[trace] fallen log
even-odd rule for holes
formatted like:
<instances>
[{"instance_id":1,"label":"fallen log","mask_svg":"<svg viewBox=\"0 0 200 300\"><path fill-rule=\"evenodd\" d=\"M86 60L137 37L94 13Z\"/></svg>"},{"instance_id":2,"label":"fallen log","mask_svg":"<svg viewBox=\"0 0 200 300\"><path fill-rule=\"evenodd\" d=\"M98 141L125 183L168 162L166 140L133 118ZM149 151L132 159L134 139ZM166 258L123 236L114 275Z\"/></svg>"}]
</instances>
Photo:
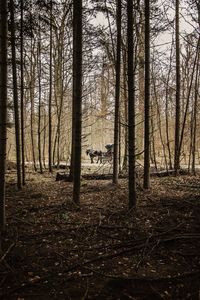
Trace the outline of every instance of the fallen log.
<instances>
[{"instance_id":1,"label":"fallen log","mask_svg":"<svg viewBox=\"0 0 200 300\"><path fill-rule=\"evenodd\" d=\"M82 179L89 180L110 180L114 177L113 176L112 174L98 174L92 173L94 174L84 174L82 175ZM152 172L151 171L150 176L155 177L159 177L174 176L175 174L175 170L173 169L171 170L164 170ZM57 172L56 177L56 181L60 181L62 180L67 182L71 182L72 181L68 174L66 173L61 173ZM178 173L178 175L187 175L188 173L188 171L183 169L180 169ZM125 179L128 177L127 174L119 174L119 179Z\"/></svg>"},{"instance_id":2,"label":"fallen log","mask_svg":"<svg viewBox=\"0 0 200 300\"><path fill-rule=\"evenodd\" d=\"M83 178L81 179L90 180L108 180L112 179L113 175L111 174L85 174L81 176ZM58 181L62 180L67 182L71 182L71 177L70 179L69 174L63 173L59 173L59 171L56 175L56 181ZM119 175L119 178L122 179L127 178L127 175Z\"/></svg>"},{"instance_id":3,"label":"fallen log","mask_svg":"<svg viewBox=\"0 0 200 300\"><path fill-rule=\"evenodd\" d=\"M72 182L72 178L68 175L70 174L62 173L57 172L56 175L56 181L61 181L62 180L68 182Z\"/></svg>"},{"instance_id":4,"label":"fallen log","mask_svg":"<svg viewBox=\"0 0 200 300\"><path fill-rule=\"evenodd\" d=\"M169 176L174 176L176 173L174 169L169 169L171 170L165 170L155 171L150 173L150 176L164 177ZM178 175L188 175L188 171L183 169L181 169L178 171Z\"/></svg>"}]
</instances>

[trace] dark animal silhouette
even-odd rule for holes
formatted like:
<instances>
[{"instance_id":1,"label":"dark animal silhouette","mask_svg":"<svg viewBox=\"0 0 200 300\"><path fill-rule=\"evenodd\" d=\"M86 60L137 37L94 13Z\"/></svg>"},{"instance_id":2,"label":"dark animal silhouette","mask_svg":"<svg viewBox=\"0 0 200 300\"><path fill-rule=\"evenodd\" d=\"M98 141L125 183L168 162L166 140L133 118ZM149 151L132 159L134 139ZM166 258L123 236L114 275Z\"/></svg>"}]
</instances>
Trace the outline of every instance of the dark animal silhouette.
<instances>
[{"instance_id":1,"label":"dark animal silhouette","mask_svg":"<svg viewBox=\"0 0 200 300\"><path fill-rule=\"evenodd\" d=\"M102 160L102 151L100 150L87 149L86 152L86 154L90 156L91 163L94 163L94 158L97 157L97 161L96 163L100 162L101 164Z\"/></svg>"},{"instance_id":2,"label":"dark animal silhouette","mask_svg":"<svg viewBox=\"0 0 200 300\"><path fill-rule=\"evenodd\" d=\"M113 152L114 146L113 144L107 144L105 147L107 151L105 152L104 152L100 150L87 149L86 152L86 154L90 156L91 162L92 163L94 163L94 158L97 157L97 163L100 162L100 164L104 162L108 162L112 161L113 156Z\"/></svg>"},{"instance_id":3,"label":"dark animal silhouette","mask_svg":"<svg viewBox=\"0 0 200 300\"><path fill-rule=\"evenodd\" d=\"M106 150L107 148L107 152L105 153L109 154L113 154L114 148L114 144L108 144L106 145L105 146Z\"/></svg>"}]
</instances>

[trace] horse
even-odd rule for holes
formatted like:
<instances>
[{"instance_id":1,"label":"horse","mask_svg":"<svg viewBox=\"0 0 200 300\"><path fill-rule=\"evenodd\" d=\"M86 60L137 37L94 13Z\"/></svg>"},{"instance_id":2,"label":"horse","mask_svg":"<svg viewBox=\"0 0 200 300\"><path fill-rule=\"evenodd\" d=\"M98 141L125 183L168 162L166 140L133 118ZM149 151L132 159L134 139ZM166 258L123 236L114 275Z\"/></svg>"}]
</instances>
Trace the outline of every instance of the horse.
<instances>
[{"instance_id":1,"label":"horse","mask_svg":"<svg viewBox=\"0 0 200 300\"><path fill-rule=\"evenodd\" d=\"M97 161L96 163L100 162L101 164L102 162L102 156L103 152L100 150L87 149L86 152L86 154L90 156L91 163L94 163L94 157L97 157Z\"/></svg>"},{"instance_id":2,"label":"horse","mask_svg":"<svg viewBox=\"0 0 200 300\"><path fill-rule=\"evenodd\" d=\"M92 163L94 163L94 157L97 157L97 163L100 162L100 164L104 162L111 162L113 158L114 144L106 144L105 147L107 151L105 152L104 152L100 150L94 150L90 148L86 150L86 154L90 156L91 162Z\"/></svg>"},{"instance_id":3,"label":"horse","mask_svg":"<svg viewBox=\"0 0 200 300\"><path fill-rule=\"evenodd\" d=\"M108 163L112 162L113 157L113 153L110 151L105 151L107 152L102 152L101 161L100 163L104 163L103 164L107 162L110 162Z\"/></svg>"}]
</instances>

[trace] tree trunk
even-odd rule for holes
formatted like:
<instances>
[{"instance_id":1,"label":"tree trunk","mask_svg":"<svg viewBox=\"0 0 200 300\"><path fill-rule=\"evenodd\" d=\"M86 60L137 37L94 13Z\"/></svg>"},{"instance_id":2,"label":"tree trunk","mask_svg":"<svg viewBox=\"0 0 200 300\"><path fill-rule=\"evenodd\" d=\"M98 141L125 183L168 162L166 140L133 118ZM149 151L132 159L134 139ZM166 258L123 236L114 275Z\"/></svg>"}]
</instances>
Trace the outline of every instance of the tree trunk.
<instances>
[{"instance_id":1,"label":"tree trunk","mask_svg":"<svg viewBox=\"0 0 200 300\"><path fill-rule=\"evenodd\" d=\"M181 131L180 138L178 156L180 157L181 150L183 142L185 126L186 122L187 114L189 108L190 96L192 88L192 86L195 70L198 55L198 51L200 42L200 38L199 37L197 45L195 58L192 71L189 87L188 93L187 96L185 110L183 118L183 122Z\"/></svg>"},{"instance_id":2,"label":"tree trunk","mask_svg":"<svg viewBox=\"0 0 200 300\"><path fill-rule=\"evenodd\" d=\"M137 199L136 196L136 178L135 167L136 163L135 154L135 71L133 57L134 59L134 52L133 29L133 0L127 0L127 29L128 51L128 129L129 127L128 135L129 145L128 149L129 163L129 171L128 169L129 177L129 181L128 185L129 193L129 209L136 206Z\"/></svg>"},{"instance_id":3,"label":"tree trunk","mask_svg":"<svg viewBox=\"0 0 200 300\"><path fill-rule=\"evenodd\" d=\"M25 155L24 136L24 68L23 63L24 65L23 50L24 46L23 31L23 16L24 4L23 0L21 0L21 8L20 33L20 56L21 76L21 147L22 163L22 167L21 165L22 171L22 185L25 185Z\"/></svg>"},{"instance_id":4,"label":"tree trunk","mask_svg":"<svg viewBox=\"0 0 200 300\"><path fill-rule=\"evenodd\" d=\"M144 184L143 182L144 189L149 189L150 187L150 7L149 0L145 0L145 109L145 114L144 135Z\"/></svg>"},{"instance_id":5,"label":"tree trunk","mask_svg":"<svg viewBox=\"0 0 200 300\"><path fill-rule=\"evenodd\" d=\"M114 184L118 184L119 163L119 124L120 104L120 79L121 59L121 0L117 0L117 46L116 59L115 66L116 72L115 93L115 111L114 132L114 149L113 168L113 182Z\"/></svg>"},{"instance_id":6,"label":"tree trunk","mask_svg":"<svg viewBox=\"0 0 200 300\"><path fill-rule=\"evenodd\" d=\"M156 79L155 79L153 74L155 73L152 70L152 75L153 87L154 97L157 110L157 122L158 126L159 136L161 143L163 151L163 152L165 163L166 170L168 171L168 165L166 153L164 139L162 133L162 119L160 111L159 102L156 90ZM153 103L153 100L152 101Z\"/></svg>"},{"instance_id":7,"label":"tree trunk","mask_svg":"<svg viewBox=\"0 0 200 300\"><path fill-rule=\"evenodd\" d=\"M45 170L46 168L46 127L47 129L46 120L46 115L45 104L43 107L43 165Z\"/></svg>"},{"instance_id":8,"label":"tree trunk","mask_svg":"<svg viewBox=\"0 0 200 300\"><path fill-rule=\"evenodd\" d=\"M41 142L41 92L42 94L41 85L41 42L40 25L40 21L38 25L39 26L38 39L38 75L38 156L40 172L41 174L43 173L42 160ZM39 17L40 19L40 16Z\"/></svg>"},{"instance_id":9,"label":"tree trunk","mask_svg":"<svg viewBox=\"0 0 200 300\"><path fill-rule=\"evenodd\" d=\"M73 200L76 204L80 205L80 194L81 172L81 145L82 111L82 0L74 0L73 3L73 97L74 131L73 129L74 137L73 135L74 143L73 168Z\"/></svg>"},{"instance_id":10,"label":"tree trunk","mask_svg":"<svg viewBox=\"0 0 200 300\"><path fill-rule=\"evenodd\" d=\"M49 131L48 156L48 162L49 172L52 172L52 0L50 0L50 57L49 74L49 102L48 111L49 127Z\"/></svg>"},{"instance_id":11,"label":"tree trunk","mask_svg":"<svg viewBox=\"0 0 200 300\"><path fill-rule=\"evenodd\" d=\"M175 138L174 157L174 165L175 172L176 176L180 167L180 157L179 153L180 153L179 149L180 137L180 50L179 31L179 0L176 0L176 10L175 15L176 13L175 20L176 28L175 32L176 44L176 109L175 128Z\"/></svg>"},{"instance_id":12,"label":"tree trunk","mask_svg":"<svg viewBox=\"0 0 200 300\"><path fill-rule=\"evenodd\" d=\"M171 47L170 56L169 70L167 75L166 88L165 96L166 98L165 109L165 113L166 131L167 149L168 150L169 168L170 169L172 169L172 162L171 149L170 145L169 130L168 110L169 108L168 104L169 98L169 85L170 75L172 67L172 57L173 41L173 37L172 39L172 43Z\"/></svg>"},{"instance_id":13,"label":"tree trunk","mask_svg":"<svg viewBox=\"0 0 200 300\"><path fill-rule=\"evenodd\" d=\"M6 127L7 119L7 1L1 1L0 10L0 50L1 48L0 55L0 70L1 68L0 77L0 141L1 145L0 150L0 231L3 231L5 224L5 184L6 162L6 149L7 131Z\"/></svg>"},{"instance_id":14,"label":"tree trunk","mask_svg":"<svg viewBox=\"0 0 200 300\"><path fill-rule=\"evenodd\" d=\"M137 145L136 143L137 150L140 154L144 149L144 141L143 137L144 127L144 92L145 80L144 75L145 77L145 71L144 67L145 63L144 64L145 56L144 50L145 40L145 20L143 3L141 6L140 1L138 1L139 3L139 7L138 7L140 15L139 18L139 22L138 43L138 49L137 53L138 63L138 90L139 88L138 95L138 111L139 113L137 117L137 123L138 123L136 127L137 128L136 133L137 131Z\"/></svg>"},{"instance_id":15,"label":"tree trunk","mask_svg":"<svg viewBox=\"0 0 200 300\"><path fill-rule=\"evenodd\" d=\"M154 126L153 113L153 105L151 105L151 119L150 117L151 122L152 138L152 149L151 153L152 152L153 159L152 163L153 162L155 166L155 170L157 171L158 170L156 158L155 143L155 139L154 134L155 130Z\"/></svg>"},{"instance_id":16,"label":"tree trunk","mask_svg":"<svg viewBox=\"0 0 200 300\"><path fill-rule=\"evenodd\" d=\"M60 73L61 82L60 85L60 106L58 110L58 116L57 133L57 164L59 167L60 161L60 148L61 130L61 122L63 109L64 99L64 90L63 86L64 76L64 61L61 63L60 70L61 68ZM60 59L62 62L63 52L63 44L62 46Z\"/></svg>"},{"instance_id":17,"label":"tree trunk","mask_svg":"<svg viewBox=\"0 0 200 300\"><path fill-rule=\"evenodd\" d=\"M124 132L125 130L124 136L125 134L125 140L124 145L125 143L124 154L124 158L123 163L122 170L127 170L128 160L128 110L127 103L128 105L127 96L127 58L126 53L127 49L124 49L123 62L123 91L124 109L124 115L125 125Z\"/></svg>"},{"instance_id":18,"label":"tree trunk","mask_svg":"<svg viewBox=\"0 0 200 300\"><path fill-rule=\"evenodd\" d=\"M35 85L34 87L35 81L35 67L33 67L33 53L34 49L33 44L33 39L31 35L31 53L30 72L30 100L31 104L30 113L31 113L30 120L30 125L31 143L32 159L34 170L37 171L36 161L35 154L35 138L34 134L35 124L35 117L34 98L34 91Z\"/></svg>"},{"instance_id":19,"label":"tree trunk","mask_svg":"<svg viewBox=\"0 0 200 300\"><path fill-rule=\"evenodd\" d=\"M10 0L10 8L11 28L10 26L11 32L11 40L12 58L12 62L13 82L13 92L14 104L15 124L15 130L16 148L16 152L17 172L17 185L18 189L21 189L22 185L21 180L21 163L20 142L20 124L19 120L18 93L17 77L16 58L15 37L15 30L14 9L14 4L13 0Z\"/></svg>"},{"instance_id":20,"label":"tree trunk","mask_svg":"<svg viewBox=\"0 0 200 300\"><path fill-rule=\"evenodd\" d=\"M200 77L199 70L199 49L197 49L198 53L198 56L196 68L195 85L195 93L194 105L193 120L193 129L192 146L192 172L195 176L196 174L195 166L196 156L196 141L197 125L197 121L198 105L199 81L200 83L199 78Z\"/></svg>"}]
</instances>

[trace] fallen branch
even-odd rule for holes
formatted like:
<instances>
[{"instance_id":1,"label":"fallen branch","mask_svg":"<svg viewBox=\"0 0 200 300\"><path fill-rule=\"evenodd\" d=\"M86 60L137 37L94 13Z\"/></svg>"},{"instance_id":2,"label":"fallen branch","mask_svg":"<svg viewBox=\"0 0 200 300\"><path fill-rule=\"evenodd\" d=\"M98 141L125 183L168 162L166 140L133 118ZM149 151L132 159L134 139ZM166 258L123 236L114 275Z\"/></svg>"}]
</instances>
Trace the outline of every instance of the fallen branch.
<instances>
[{"instance_id":1,"label":"fallen branch","mask_svg":"<svg viewBox=\"0 0 200 300\"><path fill-rule=\"evenodd\" d=\"M182 239L192 239L197 238L195 239L200 239L200 234L181 234L171 237L167 238L160 240L162 239L160 239L155 240L155 236L152 236L151 238L146 239L142 239L140 243L137 240L134 246L133 242L128 244L122 244L117 246L121 248L124 247L131 247L127 249L127 248L114 253L104 255L100 255L94 258L87 260L84 262L78 262L73 265L66 270L65 272L69 272L73 271L79 267L83 267L86 265L103 260L111 259L123 255L121 254L126 254L130 253L135 250L138 250L144 247L150 246L151 243L156 244L156 246L161 245L159 244L164 243ZM158 234L156 237L159 238Z\"/></svg>"},{"instance_id":2,"label":"fallen branch","mask_svg":"<svg viewBox=\"0 0 200 300\"><path fill-rule=\"evenodd\" d=\"M112 174L84 174L83 176L82 174L82 179L89 180L110 180L114 177L113 176ZM69 174L63 173L59 173L59 171L56 175L56 181L58 181L62 180L67 182L71 182L71 176L70 178ZM128 178L127 177L127 175L125 175L119 174L119 178L122 179Z\"/></svg>"},{"instance_id":3,"label":"fallen branch","mask_svg":"<svg viewBox=\"0 0 200 300\"><path fill-rule=\"evenodd\" d=\"M194 280L200 278L200 270L196 270L196 271L185 273L173 276L159 277L150 277L146 276L142 277L128 277L128 278L117 275L113 275L105 274L102 272L98 272L98 274L107 277L105 278L110 278L117 281L122 282L133 282L142 283L146 282L153 283L153 282L157 283L162 282L179 283L184 280L186 280L189 278ZM87 268L91 270L93 269L89 268ZM93 271L96 272L96 270Z\"/></svg>"},{"instance_id":4,"label":"fallen branch","mask_svg":"<svg viewBox=\"0 0 200 300\"><path fill-rule=\"evenodd\" d=\"M171 170L164 170L152 172L149 174L152 176L163 177L175 175L175 170L173 169ZM178 173L180 175L188 175L188 171L183 169L180 169Z\"/></svg>"},{"instance_id":5,"label":"fallen branch","mask_svg":"<svg viewBox=\"0 0 200 300\"><path fill-rule=\"evenodd\" d=\"M12 243L6 251L2 256L0 259L0 264L4 261L6 257L15 245L15 243Z\"/></svg>"}]
</instances>

